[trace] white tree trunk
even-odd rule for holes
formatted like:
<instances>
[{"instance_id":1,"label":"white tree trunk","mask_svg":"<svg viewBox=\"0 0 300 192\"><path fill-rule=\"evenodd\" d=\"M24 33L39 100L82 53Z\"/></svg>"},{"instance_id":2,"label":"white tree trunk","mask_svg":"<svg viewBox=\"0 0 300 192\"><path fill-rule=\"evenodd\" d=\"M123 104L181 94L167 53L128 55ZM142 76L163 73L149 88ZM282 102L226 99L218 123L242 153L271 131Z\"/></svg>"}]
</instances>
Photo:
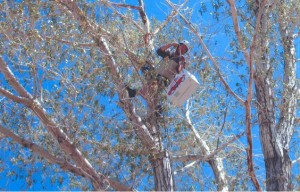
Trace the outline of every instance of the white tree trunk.
<instances>
[{"instance_id":1,"label":"white tree trunk","mask_svg":"<svg viewBox=\"0 0 300 192\"><path fill-rule=\"evenodd\" d=\"M167 151L163 151L160 155L150 157L150 161L152 165L154 173L155 190L158 191L174 191L174 184L172 171L170 161L169 155Z\"/></svg>"},{"instance_id":2,"label":"white tree trunk","mask_svg":"<svg viewBox=\"0 0 300 192\"><path fill-rule=\"evenodd\" d=\"M208 162L212 169L214 173L217 185L218 192L219 191L228 191L228 181L226 172L223 166L223 163L221 158L216 157L212 157ZM194 127L190 118L190 112L188 109L188 105L186 108L186 118L190 128L194 134L199 144L199 146L204 156L207 156L211 154L210 148L209 147L205 141L201 138L198 132L195 127Z\"/></svg>"}]
</instances>

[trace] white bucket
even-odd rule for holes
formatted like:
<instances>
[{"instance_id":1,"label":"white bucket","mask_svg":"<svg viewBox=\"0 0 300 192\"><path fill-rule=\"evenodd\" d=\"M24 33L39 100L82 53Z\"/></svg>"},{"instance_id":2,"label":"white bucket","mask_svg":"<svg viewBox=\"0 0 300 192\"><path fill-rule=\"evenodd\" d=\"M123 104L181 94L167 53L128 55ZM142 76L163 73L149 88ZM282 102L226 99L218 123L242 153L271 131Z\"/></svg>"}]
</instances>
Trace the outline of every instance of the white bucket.
<instances>
[{"instance_id":1,"label":"white bucket","mask_svg":"<svg viewBox=\"0 0 300 192\"><path fill-rule=\"evenodd\" d=\"M200 84L199 83L195 76L191 74L191 73L184 69L179 73L175 77L171 82L167 89L167 97L172 103L173 104L179 107L183 105L191 96L194 92L195 93Z\"/></svg>"}]
</instances>

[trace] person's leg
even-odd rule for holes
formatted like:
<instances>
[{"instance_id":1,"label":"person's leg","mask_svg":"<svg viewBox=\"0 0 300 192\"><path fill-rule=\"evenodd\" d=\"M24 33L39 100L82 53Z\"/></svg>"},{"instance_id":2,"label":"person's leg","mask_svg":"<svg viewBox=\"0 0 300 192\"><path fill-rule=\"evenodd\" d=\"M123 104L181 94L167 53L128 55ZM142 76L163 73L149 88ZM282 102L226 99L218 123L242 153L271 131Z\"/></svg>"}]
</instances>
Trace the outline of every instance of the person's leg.
<instances>
[{"instance_id":1,"label":"person's leg","mask_svg":"<svg viewBox=\"0 0 300 192\"><path fill-rule=\"evenodd\" d=\"M128 86L126 86L126 89L130 98L132 98L136 96L137 92L137 90L136 89L132 89Z\"/></svg>"}]
</instances>

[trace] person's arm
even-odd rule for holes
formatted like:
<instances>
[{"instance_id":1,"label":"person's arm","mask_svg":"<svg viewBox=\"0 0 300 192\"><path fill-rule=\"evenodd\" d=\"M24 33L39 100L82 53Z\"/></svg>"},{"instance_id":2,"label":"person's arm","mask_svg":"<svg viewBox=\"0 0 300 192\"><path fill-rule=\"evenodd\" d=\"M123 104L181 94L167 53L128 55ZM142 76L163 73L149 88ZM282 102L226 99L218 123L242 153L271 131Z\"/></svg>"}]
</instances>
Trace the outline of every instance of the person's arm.
<instances>
[{"instance_id":1,"label":"person's arm","mask_svg":"<svg viewBox=\"0 0 300 192\"><path fill-rule=\"evenodd\" d=\"M170 43L165 45L164 45L158 49L156 50L158 51L156 51L159 56L163 57L170 56L170 51L167 50L171 47L176 47L180 44L176 43Z\"/></svg>"}]
</instances>

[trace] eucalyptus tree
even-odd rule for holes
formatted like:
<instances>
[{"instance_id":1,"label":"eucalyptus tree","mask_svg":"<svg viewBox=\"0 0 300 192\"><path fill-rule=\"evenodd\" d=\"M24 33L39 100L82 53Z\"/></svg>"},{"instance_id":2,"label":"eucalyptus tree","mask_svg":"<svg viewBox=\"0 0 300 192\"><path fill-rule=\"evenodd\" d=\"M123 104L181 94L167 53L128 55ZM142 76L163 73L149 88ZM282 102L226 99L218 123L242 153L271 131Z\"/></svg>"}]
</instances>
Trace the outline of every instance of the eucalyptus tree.
<instances>
[{"instance_id":1,"label":"eucalyptus tree","mask_svg":"<svg viewBox=\"0 0 300 192\"><path fill-rule=\"evenodd\" d=\"M250 69L250 75L252 70L253 79L255 86L256 102L255 104L258 115L258 119L260 134L260 139L263 151L266 173L266 189L271 191L278 190L288 191L293 189L291 176L292 164L290 157L290 142L294 132L296 115L296 103L299 98L299 89L296 80L296 58L295 39L299 33L299 1L251 1L248 3L250 11L248 15L254 19L245 20L253 40L249 46L243 39L243 35L239 27L236 16L234 1L228 1L231 7L235 28L236 35L239 40L239 46L243 53ZM246 51L248 46L250 52Z\"/></svg>"},{"instance_id":2,"label":"eucalyptus tree","mask_svg":"<svg viewBox=\"0 0 300 192\"><path fill-rule=\"evenodd\" d=\"M226 4L216 1L200 3L199 11L189 8L194 2L174 5L171 1L160 2L162 19L148 17L147 7L151 2L140 0L134 3L114 2L105 0L93 1L52 0L46 1L37 0L20 2L4 1L0 3L1 16L0 25L0 71L1 143L3 147L2 172L8 183L26 177L27 186L34 188L39 182L44 182L43 187L49 188L47 181L51 177L57 189L108 190L221 190L246 190L259 189L264 180L260 175L256 175L254 167L251 130L255 120L252 113L258 113L258 121L266 166L266 190L291 189L291 165L288 154L295 119L296 103L296 55L293 44L293 32L299 30L297 1L288 2L284 7L263 0L258 5L253 2L238 2L230 1ZM201 81L200 90L182 107L173 107L154 81L147 97L129 98L125 87L132 86L139 88L149 83L139 70L145 63L156 64L160 62L154 50L162 44L187 39L191 42L188 70L192 71ZM278 54L283 50L285 67L283 84L276 86L275 70L280 62L271 66L271 62L280 61ZM223 41L233 46L226 49L233 58L226 57L214 48L223 49ZM276 47L278 42L274 40L280 34L284 46L281 50ZM238 17L243 22L244 30L239 29ZM248 144L239 139L247 133ZM157 105L163 105L162 115L157 110ZM236 67L218 66L222 62ZM208 23L201 18L211 16ZM221 34L228 40L216 38ZM277 28L281 29L279 34L272 30ZM12 171L5 167L16 167ZM250 110L253 104L258 108ZM253 81L256 91L252 90ZM239 77L233 80L231 75ZM287 25L291 20L294 25ZM282 97L282 102L275 99ZM266 116L265 109L270 109Z\"/></svg>"}]
</instances>

